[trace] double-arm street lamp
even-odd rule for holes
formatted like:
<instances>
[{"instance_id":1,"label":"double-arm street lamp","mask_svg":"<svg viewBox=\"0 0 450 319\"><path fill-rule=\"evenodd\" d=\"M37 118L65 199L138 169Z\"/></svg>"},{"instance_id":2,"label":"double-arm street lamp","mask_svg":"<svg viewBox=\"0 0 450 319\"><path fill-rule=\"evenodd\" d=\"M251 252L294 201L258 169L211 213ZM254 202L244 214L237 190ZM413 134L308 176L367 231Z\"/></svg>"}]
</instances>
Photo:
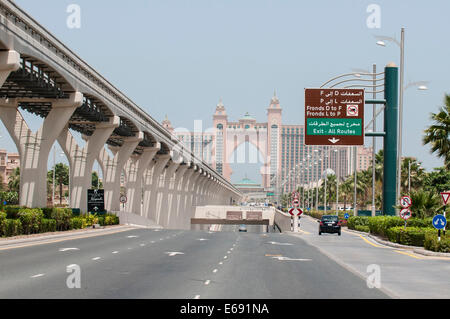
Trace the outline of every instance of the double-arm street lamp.
<instances>
[{"instance_id":1,"label":"double-arm street lamp","mask_svg":"<svg viewBox=\"0 0 450 319\"><path fill-rule=\"evenodd\" d=\"M402 131L403 113L403 109L404 91L408 88L412 86L417 86L419 90L427 90L427 86L425 85L429 82L422 81L418 82L412 82L405 86L404 83L404 55L405 33L405 29L401 27L401 36L400 41L392 37L386 36L374 36L378 40L376 43L377 45L385 47L386 45L386 41L394 43L399 46L400 50L400 70L399 68L400 76L399 105L398 130L397 162L397 182L396 195L397 201L400 197L401 187L401 173L402 151Z\"/></svg>"}]
</instances>

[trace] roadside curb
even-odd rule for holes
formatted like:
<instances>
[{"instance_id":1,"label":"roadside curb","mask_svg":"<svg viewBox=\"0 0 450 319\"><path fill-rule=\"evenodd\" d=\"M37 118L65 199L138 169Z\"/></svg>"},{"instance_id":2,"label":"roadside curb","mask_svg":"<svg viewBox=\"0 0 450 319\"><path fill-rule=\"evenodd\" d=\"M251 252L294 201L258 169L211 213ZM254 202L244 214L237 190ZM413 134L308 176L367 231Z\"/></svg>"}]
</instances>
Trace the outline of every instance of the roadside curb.
<instances>
[{"instance_id":1,"label":"roadside curb","mask_svg":"<svg viewBox=\"0 0 450 319\"><path fill-rule=\"evenodd\" d=\"M15 239L6 239L0 240L0 247L6 247L24 243L35 243L44 242L48 240L59 239L69 239L73 237L81 236L85 235L87 238L91 235L95 235L106 234L122 230L124 231L130 229L136 228L128 225L119 225L119 226L104 228L98 228L81 231L79 231L68 233L61 232L61 234L45 235L41 236L37 236L25 238Z\"/></svg>"},{"instance_id":2,"label":"roadside curb","mask_svg":"<svg viewBox=\"0 0 450 319\"><path fill-rule=\"evenodd\" d=\"M433 252L433 251L426 250L422 247L416 246L411 246L394 243L387 241L383 240L378 237L368 233L347 229L346 231L358 234L365 235L378 243L383 245L401 249L411 250L415 253L420 254L425 256L436 257L450 257L450 253Z\"/></svg>"}]
</instances>

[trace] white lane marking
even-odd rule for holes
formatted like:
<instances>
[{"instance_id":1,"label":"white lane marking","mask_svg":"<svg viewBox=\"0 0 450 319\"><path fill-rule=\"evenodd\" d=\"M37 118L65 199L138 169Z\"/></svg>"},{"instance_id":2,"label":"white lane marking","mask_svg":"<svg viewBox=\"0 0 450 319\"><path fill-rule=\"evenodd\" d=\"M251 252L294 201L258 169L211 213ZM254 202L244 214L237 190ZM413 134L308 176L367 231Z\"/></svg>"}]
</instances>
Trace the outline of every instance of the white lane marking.
<instances>
[{"instance_id":1,"label":"white lane marking","mask_svg":"<svg viewBox=\"0 0 450 319\"><path fill-rule=\"evenodd\" d=\"M201 241L205 241L210 239L200 238L196 240Z\"/></svg>"},{"instance_id":2,"label":"white lane marking","mask_svg":"<svg viewBox=\"0 0 450 319\"><path fill-rule=\"evenodd\" d=\"M128 250L132 250L132 248L130 247L128 247Z\"/></svg>"},{"instance_id":3,"label":"white lane marking","mask_svg":"<svg viewBox=\"0 0 450 319\"><path fill-rule=\"evenodd\" d=\"M235 248L230 248L230 252L231 251Z\"/></svg>"},{"instance_id":4,"label":"white lane marking","mask_svg":"<svg viewBox=\"0 0 450 319\"><path fill-rule=\"evenodd\" d=\"M117 254L119 252L117 251L113 251L112 254Z\"/></svg>"},{"instance_id":5,"label":"white lane marking","mask_svg":"<svg viewBox=\"0 0 450 319\"><path fill-rule=\"evenodd\" d=\"M268 244L277 245L294 245L290 243L281 243L272 241L267 243L270 243Z\"/></svg>"},{"instance_id":6,"label":"white lane marking","mask_svg":"<svg viewBox=\"0 0 450 319\"><path fill-rule=\"evenodd\" d=\"M166 254L170 255L168 256L173 256L185 254L181 252L166 252Z\"/></svg>"},{"instance_id":7,"label":"white lane marking","mask_svg":"<svg viewBox=\"0 0 450 319\"><path fill-rule=\"evenodd\" d=\"M157 232L161 230L158 229L154 229L153 231Z\"/></svg>"},{"instance_id":8,"label":"white lane marking","mask_svg":"<svg viewBox=\"0 0 450 319\"><path fill-rule=\"evenodd\" d=\"M127 236L127 238L136 238L140 236L135 235L129 235L131 236Z\"/></svg>"},{"instance_id":9,"label":"white lane marking","mask_svg":"<svg viewBox=\"0 0 450 319\"><path fill-rule=\"evenodd\" d=\"M151 241L151 243L155 243L155 241Z\"/></svg>"},{"instance_id":10,"label":"white lane marking","mask_svg":"<svg viewBox=\"0 0 450 319\"><path fill-rule=\"evenodd\" d=\"M60 248L59 251L62 252L73 250L80 250L77 248Z\"/></svg>"},{"instance_id":11,"label":"white lane marking","mask_svg":"<svg viewBox=\"0 0 450 319\"><path fill-rule=\"evenodd\" d=\"M197 295L193 298L195 299L199 299L200 297L200 295Z\"/></svg>"},{"instance_id":12,"label":"white lane marking","mask_svg":"<svg viewBox=\"0 0 450 319\"><path fill-rule=\"evenodd\" d=\"M42 274L38 274L31 276L29 277L31 278L36 278L44 276L46 274L40 273Z\"/></svg>"},{"instance_id":13,"label":"white lane marking","mask_svg":"<svg viewBox=\"0 0 450 319\"><path fill-rule=\"evenodd\" d=\"M215 269L214 268L213 273L215 273L219 270L217 269Z\"/></svg>"},{"instance_id":14,"label":"white lane marking","mask_svg":"<svg viewBox=\"0 0 450 319\"><path fill-rule=\"evenodd\" d=\"M140 245L141 247L147 245L145 243L141 243Z\"/></svg>"},{"instance_id":15,"label":"white lane marking","mask_svg":"<svg viewBox=\"0 0 450 319\"><path fill-rule=\"evenodd\" d=\"M230 252L232 251L227 251L228 254L232 253Z\"/></svg>"},{"instance_id":16,"label":"white lane marking","mask_svg":"<svg viewBox=\"0 0 450 319\"><path fill-rule=\"evenodd\" d=\"M162 239L164 238L160 238L160 241L164 240Z\"/></svg>"},{"instance_id":17,"label":"white lane marking","mask_svg":"<svg viewBox=\"0 0 450 319\"><path fill-rule=\"evenodd\" d=\"M207 285L209 285L210 281L211 280L206 280L204 284Z\"/></svg>"},{"instance_id":18,"label":"white lane marking","mask_svg":"<svg viewBox=\"0 0 450 319\"><path fill-rule=\"evenodd\" d=\"M219 265L223 265L223 262L219 262Z\"/></svg>"},{"instance_id":19,"label":"white lane marking","mask_svg":"<svg viewBox=\"0 0 450 319\"><path fill-rule=\"evenodd\" d=\"M228 257L229 256L224 256L224 259L227 259Z\"/></svg>"},{"instance_id":20,"label":"white lane marking","mask_svg":"<svg viewBox=\"0 0 450 319\"><path fill-rule=\"evenodd\" d=\"M100 257L95 257L91 259L95 261L97 260L100 260L102 258Z\"/></svg>"},{"instance_id":21,"label":"white lane marking","mask_svg":"<svg viewBox=\"0 0 450 319\"><path fill-rule=\"evenodd\" d=\"M280 261L311 261L311 259L304 259L298 258L298 259L286 257L280 256L276 256L271 258L278 259Z\"/></svg>"}]
</instances>

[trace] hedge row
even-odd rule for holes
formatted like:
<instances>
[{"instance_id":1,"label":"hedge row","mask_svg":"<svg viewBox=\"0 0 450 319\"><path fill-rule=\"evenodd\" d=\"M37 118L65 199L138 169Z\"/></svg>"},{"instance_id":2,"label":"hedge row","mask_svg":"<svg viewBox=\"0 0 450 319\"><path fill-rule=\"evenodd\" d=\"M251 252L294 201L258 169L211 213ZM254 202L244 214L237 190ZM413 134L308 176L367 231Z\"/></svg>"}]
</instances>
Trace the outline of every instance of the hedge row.
<instances>
[{"instance_id":1,"label":"hedge row","mask_svg":"<svg viewBox=\"0 0 450 319\"><path fill-rule=\"evenodd\" d=\"M441 235L441 239L440 241L438 240L437 231L433 232L435 233L428 233L425 235L424 248L435 252L439 252L450 253L450 235L442 236L442 232Z\"/></svg>"},{"instance_id":2,"label":"hedge row","mask_svg":"<svg viewBox=\"0 0 450 319\"><path fill-rule=\"evenodd\" d=\"M85 215L73 218L71 209L63 208L59 208L31 209L17 206L13 207L9 206L6 212L0 212L0 236L3 237L18 236L16 235L30 234L78 229L82 229L99 223L102 226L119 224L119 219L116 215L108 214L100 216L95 215Z\"/></svg>"},{"instance_id":3,"label":"hedge row","mask_svg":"<svg viewBox=\"0 0 450 319\"><path fill-rule=\"evenodd\" d=\"M404 245L417 246L424 247L424 245L426 234L431 234L436 237L436 231L434 228L426 227L410 227L399 226L393 227L388 229L386 233L388 238L390 242L398 243Z\"/></svg>"}]
</instances>

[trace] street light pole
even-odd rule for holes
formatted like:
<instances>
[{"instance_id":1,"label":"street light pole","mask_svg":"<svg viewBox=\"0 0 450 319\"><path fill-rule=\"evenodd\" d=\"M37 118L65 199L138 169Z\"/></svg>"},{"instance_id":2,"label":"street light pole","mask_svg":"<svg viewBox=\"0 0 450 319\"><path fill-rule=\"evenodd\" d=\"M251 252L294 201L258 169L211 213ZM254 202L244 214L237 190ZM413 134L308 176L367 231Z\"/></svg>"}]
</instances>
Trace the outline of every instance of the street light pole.
<instances>
[{"instance_id":1,"label":"street light pole","mask_svg":"<svg viewBox=\"0 0 450 319\"><path fill-rule=\"evenodd\" d=\"M376 138L375 135L372 139L372 193L372 216L376 216L375 197L375 183L376 173L375 168L376 160L375 162L376 154ZM376 104L373 104L373 121L372 128L373 132L376 132ZM376 64L373 64L373 82L374 88L376 85ZM372 94L373 94L373 100L376 100L376 90L374 90Z\"/></svg>"},{"instance_id":2,"label":"street light pole","mask_svg":"<svg viewBox=\"0 0 450 319\"><path fill-rule=\"evenodd\" d=\"M54 145L53 147L53 173L52 190L52 206L54 206L55 198L55 180L56 162L56 150Z\"/></svg>"},{"instance_id":3,"label":"street light pole","mask_svg":"<svg viewBox=\"0 0 450 319\"><path fill-rule=\"evenodd\" d=\"M405 34L403 26L401 29L400 53L400 81L399 104L399 123L398 127L399 133L398 142L397 177L397 190L396 199L399 200L401 191L400 186L401 188L401 176L402 142L402 133L403 111L403 104L404 82L404 42Z\"/></svg>"}]
</instances>

